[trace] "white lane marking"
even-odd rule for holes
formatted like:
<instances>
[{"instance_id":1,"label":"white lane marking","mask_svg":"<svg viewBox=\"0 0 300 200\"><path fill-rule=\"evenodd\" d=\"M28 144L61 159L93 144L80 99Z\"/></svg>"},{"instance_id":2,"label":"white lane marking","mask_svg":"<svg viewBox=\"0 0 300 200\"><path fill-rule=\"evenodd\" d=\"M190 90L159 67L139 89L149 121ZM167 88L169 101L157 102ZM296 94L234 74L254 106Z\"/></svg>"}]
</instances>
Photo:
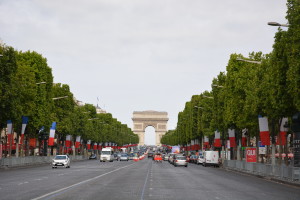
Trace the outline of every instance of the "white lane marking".
<instances>
[{"instance_id":1,"label":"white lane marking","mask_svg":"<svg viewBox=\"0 0 300 200\"><path fill-rule=\"evenodd\" d=\"M27 182L23 182L17 184L20 185L21 185L29 183L30 182L25 181Z\"/></svg>"},{"instance_id":2,"label":"white lane marking","mask_svg":"<svg viewBox=\"0 0 300 200\"><path fill-rule=\"evenodd\" d=\"M43 179L37 178L39 179L34 179L35 181L39 181Z\"/></svg>"},{"instance_id":3,"label":"white lane marking","mask_svg":"<svg viewBox=\"0 0 300 200\"><path fill-rule=\"evenodd\" d=\"M151 161L151 165L148 170L144 185L141 196L141 200L144 200L144 194L146 187L148 178L150 173L150 169L152 169L152 163ZM150 183L151 185L151 182Z\"/></svg>"},{"instance_id":4,"label":"white lane marking","mask_svg":"<svg viewBox=\"0 0 300 200\"><path fill-rule=\"evenodd\" d=\"M117 171L124 168L128 167L136 163L132 163L132 164L119 168L118 168L114 170L101 175L97 176L93 178L88 179L84 181L82 181L78 183L68 186L64 188L62 188L58 190L51 192L36 198L31 199L33 200L36 200L44 198L48 196L53 195L55 194L71 188L74 187L78 186L82 184L86 183L99 178L101 177Z\"/></svg>"}]
</instances>

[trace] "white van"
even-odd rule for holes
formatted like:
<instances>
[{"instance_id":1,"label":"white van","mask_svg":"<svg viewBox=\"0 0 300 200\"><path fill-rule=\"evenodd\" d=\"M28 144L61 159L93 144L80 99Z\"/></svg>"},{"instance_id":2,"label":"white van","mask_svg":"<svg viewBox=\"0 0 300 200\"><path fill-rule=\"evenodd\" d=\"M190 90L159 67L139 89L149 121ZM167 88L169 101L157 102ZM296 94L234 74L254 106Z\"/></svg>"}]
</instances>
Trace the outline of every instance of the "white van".
<instances>
[{"instance_id":1,"label":"white van","mask_svg":"<svg viewBox=\"0 0 300 200\"><path fill-rule=\"evenodd\" d=\"M107 148L103 148L101 152L100 158L100 162L104 162L106 161L113 162L114 158L114 153L113 148L109 147L105 147Z\"/></svg>"},{"instance_id":2,"label":"white van","mask_svg":"<svg viewBox=\"0 0 300 200\"><path fill-rule=\"evenodd\" d=\"M219 152L217 151L206 151L204 152L203 153L203 158L204 156L203 165L205 167L210 165L212 166L219 167Z\"/></svg>"}]
</instances>

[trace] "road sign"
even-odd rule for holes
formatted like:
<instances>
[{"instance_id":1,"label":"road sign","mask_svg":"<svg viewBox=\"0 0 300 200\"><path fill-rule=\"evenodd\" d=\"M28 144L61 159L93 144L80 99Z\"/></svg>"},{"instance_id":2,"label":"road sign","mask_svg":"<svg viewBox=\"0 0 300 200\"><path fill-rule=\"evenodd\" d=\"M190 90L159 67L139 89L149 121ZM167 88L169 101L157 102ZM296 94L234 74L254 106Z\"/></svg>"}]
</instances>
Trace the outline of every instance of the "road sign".
<instances>
[{"instance_id":1,"label":"road sign","mask_svg":"<svg viewBox=\"0 0 300 200\"><path fill-rule=\"evenodd\" d=\"M246 162L256 162L257 160L256 152L256 148L251 147L247 147L246 150Z\"/></svg>"}]
</instances>

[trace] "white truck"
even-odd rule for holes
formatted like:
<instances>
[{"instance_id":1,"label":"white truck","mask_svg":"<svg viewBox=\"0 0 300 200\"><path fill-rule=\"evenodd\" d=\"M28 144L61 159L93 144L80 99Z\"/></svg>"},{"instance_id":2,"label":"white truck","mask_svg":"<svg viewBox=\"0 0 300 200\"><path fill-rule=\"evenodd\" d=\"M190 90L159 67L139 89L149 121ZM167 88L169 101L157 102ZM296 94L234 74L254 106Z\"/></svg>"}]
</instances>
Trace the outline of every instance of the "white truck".
<instances>
[{"instance_id":1,"label":"white truck","mask_svg":"<svg viewBox=\"0 0 300 200\"><path fill-rule=\"evenodd\" d=\"M113 148L109 147L105 147L107 148L103 148L101 152L100 158L100 162L107 162L105 161L113 162L114 158L114 153Z\"/></svg>"},{"instance_id":2,"label":"white truck","mask_svg":"<svg viewBox=\"0 0 300 200\"><path fill-rule=\"evenodd\" d=\"M204 159L203 161L203 165L204 167L208 166L212 166L219 167L219 152L217 151L204 151L203 154Z\"/></svg>"}]
</instances>

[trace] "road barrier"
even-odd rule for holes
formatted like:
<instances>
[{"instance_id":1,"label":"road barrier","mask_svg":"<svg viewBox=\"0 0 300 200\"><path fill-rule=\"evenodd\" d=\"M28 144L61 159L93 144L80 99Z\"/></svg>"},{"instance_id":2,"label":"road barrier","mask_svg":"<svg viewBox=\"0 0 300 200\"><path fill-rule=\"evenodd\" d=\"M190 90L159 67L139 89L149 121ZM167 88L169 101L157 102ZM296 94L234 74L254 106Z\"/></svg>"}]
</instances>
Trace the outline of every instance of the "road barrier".
<instances>
[{"instance_id":1,"label":"road barrier","mask_svg":"<svg viewBox=\"0 0 300 200\"><path fill-rule=\"evenodd\" d=\"M286 166L285 164L279 165L275 165L259 163L247 163L246 161L232 160L225 160L223 164L223 167L229 169L248 173L265 177L275 178L275 179L291 181L293 182L300 183L300 167L298 167Z\"/></svg>"},{"instance_id":2,"label":"road barrier","mask_svg":"<svg viewBox=\"0 0 300 200\"><path fill-rule=\"evenodd\" d=\"M54 156L29 156L25 157L18 157L4 158L0 159L0 168L4 168L17 167L35 165L45 164L49 164L51 163ZM85 156L81 155L77 155L75 156L70 156L71 161L82 160L87 159Z\"/></svg>"}]
</instances>

